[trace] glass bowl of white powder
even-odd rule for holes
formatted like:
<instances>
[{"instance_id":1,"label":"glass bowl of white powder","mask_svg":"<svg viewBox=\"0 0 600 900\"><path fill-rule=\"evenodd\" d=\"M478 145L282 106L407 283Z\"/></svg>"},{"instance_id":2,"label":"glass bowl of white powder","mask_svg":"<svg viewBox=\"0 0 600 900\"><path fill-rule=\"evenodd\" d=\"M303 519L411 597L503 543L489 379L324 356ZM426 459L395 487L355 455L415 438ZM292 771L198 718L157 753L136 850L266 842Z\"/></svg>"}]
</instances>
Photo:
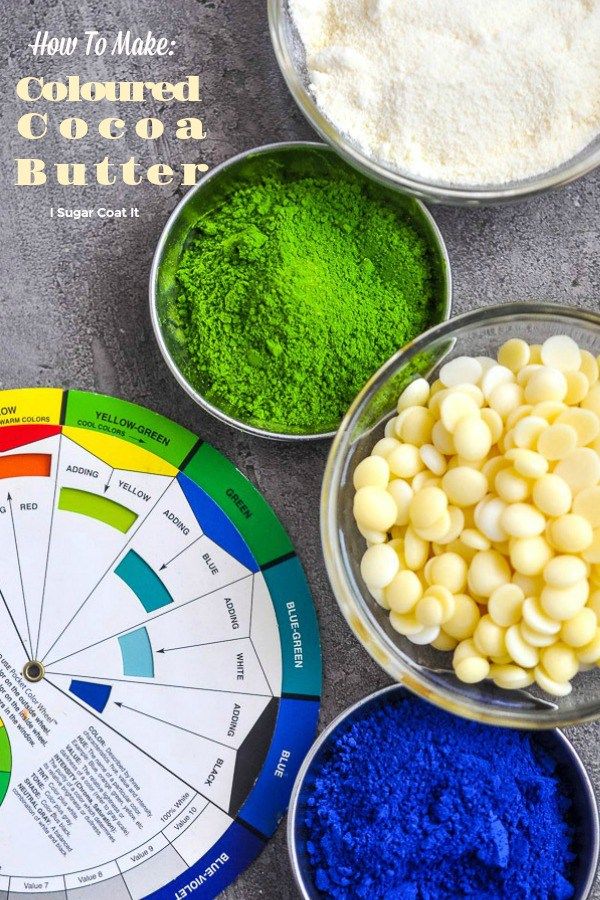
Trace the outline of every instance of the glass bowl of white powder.
<instances>
[{"instance_id":1,"label":"glass bowl of white powder","mask_svg":"<svg viewBox=\"0 0 600 900\"><path fill-rule=\"evenodd\" d=\"M311 124L348 162L376 180L428 200L465 205L512 201L556 188L586 174L600 164L600 0L530 0L524 5L521 0L410 0L269 0L270 31L277 60L294 99Z\"/></svg>"}]
</instances>

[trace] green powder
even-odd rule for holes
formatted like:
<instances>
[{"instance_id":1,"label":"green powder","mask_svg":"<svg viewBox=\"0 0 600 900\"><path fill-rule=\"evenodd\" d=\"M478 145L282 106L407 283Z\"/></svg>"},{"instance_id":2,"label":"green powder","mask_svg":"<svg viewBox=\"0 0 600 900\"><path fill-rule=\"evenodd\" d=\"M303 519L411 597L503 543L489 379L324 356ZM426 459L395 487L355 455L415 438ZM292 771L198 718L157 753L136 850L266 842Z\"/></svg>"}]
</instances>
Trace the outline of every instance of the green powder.
<instances>
[{"instance_id":1,"label":"green powder","mask_svg":"<svg viewBox=\"0 0 600 900\"><path fill-rule=\"evenodd\" d=\"M175 310L169 316L186 351L186 375L209 401L236 418L259 427L290 433L334 430L360 387L391 354L440 318L437 300L439 285L431 246L410 216L377 195L379 191L350 174L343 178L307 177L287 181L276 172L251 185L238 187L220 206L198 220L176 272L179 291Z\"/></svg>"}]
</instances>

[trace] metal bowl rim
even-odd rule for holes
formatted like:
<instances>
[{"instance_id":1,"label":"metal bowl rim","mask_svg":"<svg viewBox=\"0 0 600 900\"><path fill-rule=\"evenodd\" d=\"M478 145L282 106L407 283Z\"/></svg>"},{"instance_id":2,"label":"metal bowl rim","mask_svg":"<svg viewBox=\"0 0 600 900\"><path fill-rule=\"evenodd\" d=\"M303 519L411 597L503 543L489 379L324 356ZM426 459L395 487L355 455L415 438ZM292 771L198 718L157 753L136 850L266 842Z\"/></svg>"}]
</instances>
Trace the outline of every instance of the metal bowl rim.
<instances>
[{"instance_id":1,"label":"metal bowl rim","mask_svg":"<svg viewBox=\"0 0 600 900\"><path fill-rule=\"evenodd\" d=\"M401 684L395 683L380 689L364 697L337 715L315 740L304 759L295 779L290 799L286 828L289 859L295 882L304 900L314 900L314 895L308 893L301 871L298 856L298 849L295 838L295 827L301 793L308 772L318 753L335 730L347 719L360 709L388 695L396 692L414 698L409 689ZM563 747L581 781L588 804L588 808L593 824L593 833L591 837L591 850L587 874L582 893L573 900L588 900L594 885L600 850L600 821L596 797L588 772L578 752L562 730L558 728L550 728L536 734L549 734L554 736Z\"/></svg>"},{"instance_id":2,"label":"metal bowl rim","mask_svg":"<svg viewBox=\"0 0 600 900\"><path fill-rule=\"evenodd\" d=\"M330 439L336 435L337 430L304 434L293 434L271 431L248 424L231 416L211 403L198 391L194 388L181 372L168 348L164 337L157 306L158 302L157 289L158 277L165 246L175 223L191 199L205 187L207 183L220 176L224 171L251 156L265 155L287 149L312 148L331 154L332 158L339 156L329 144L318 141L284 141L269 143L245 150L220 163L204 175L181 199L171 213L163 228L154 252L149 279L149 297L150 315L154 336L162 356L175 379L200 408L235 429L261 438L279 441L302 442ZM451 318L453 297L452 271L447 246L437 223L431 212L420 199L411 196L430 228L436 243L434 248L445 270L446 289L440 304L442 316L436 324L442 324ZM392 190L389 185L384 185L388 190ZM369 177L365 172L362 177Z\"/></svg>"}]
</instances>

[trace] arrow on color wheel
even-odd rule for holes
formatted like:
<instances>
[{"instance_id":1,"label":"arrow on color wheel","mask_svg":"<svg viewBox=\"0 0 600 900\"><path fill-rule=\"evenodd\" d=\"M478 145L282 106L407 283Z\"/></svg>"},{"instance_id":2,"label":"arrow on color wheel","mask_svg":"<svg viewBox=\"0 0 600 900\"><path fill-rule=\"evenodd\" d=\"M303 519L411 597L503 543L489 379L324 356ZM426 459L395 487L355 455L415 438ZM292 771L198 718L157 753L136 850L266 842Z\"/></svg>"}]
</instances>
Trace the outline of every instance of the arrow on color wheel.
<instances>
[{"instance_id":1,"label":"arrow on color wheel","mask_svg":"<svg viewBox=\"0 0 600 900\"><path fill-rule=\"evenodd\" d=\"M192 649L200 647L231 642L234 641L247 640L247 636L240 636L242 637L237 637L212 641L202 642L190 645L186 645L175 647L158 649L156 652L162 654L177 651Z\"/></svg>"},{"instance_id":2,"label":"arrow on color wheel","mask_svg":"<svg viewBox=\"0 0 600 900\"><path fill-rule=\"evenodd\" d=\"M195 539L189 544L181 550L172 558L166 562L161 565L160 570L161 571L165 569L173 562L184 553L200 540L203 535L202 534L197 538Z\"/></svg>"},{"instance_id":3,"label":"arrow on color wheel","mask_svg":"<svg viewBox=\"0 0 600 900\"><path fill-rule=\"evenodd\" d=\"M235 749L232 746L205 735L166 720L131 707L124 703L119 701L113 701L120 709L124 709L144 717L184 732L211 742L229 749Z\"/></svg>"},{"instance_id":4,"label":"arrow on color wheel","mask_svg":"<svg viewBox=\"0 0 600 900\"><path fill-rule=\"evenodd\" d=\"M25 598L25 594L18 544L17 539L12 502L12 497L9 491L7 497L9 508L16 556L20 582L22 597L28 636L29 641L30 651L33 655L33 648L29 620Z\"/></svg>"},{"instance_id":5,"label":"arrow on color wheel","mask_svg":"<svg viewBox=\"0 0 600 900\"><path fill-rule=\"evenodd\" d=\"M104 486L104 493L105 493L109 490L111 480L114 474L114 468L112 468L107 482Z\"/></svg>"}]
</instances>

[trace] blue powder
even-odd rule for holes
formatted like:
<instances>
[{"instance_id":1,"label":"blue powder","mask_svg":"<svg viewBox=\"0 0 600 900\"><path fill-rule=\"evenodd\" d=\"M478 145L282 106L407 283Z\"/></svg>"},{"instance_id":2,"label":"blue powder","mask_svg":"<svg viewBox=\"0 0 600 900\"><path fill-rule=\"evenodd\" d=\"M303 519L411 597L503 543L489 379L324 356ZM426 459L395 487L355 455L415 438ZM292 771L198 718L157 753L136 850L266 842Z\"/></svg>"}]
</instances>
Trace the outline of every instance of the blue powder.
<instances>
[{"instance_id":1,"label":"blue powder","mask_svg":"<svg viewBox=\"0 0 600 900\"><path fill-rule=\"evenodd\" d=\"M570 803L553 758L527 734L461 720L416 699L408 698L379 703L338 729L319 765L307 780L305 821L309 836L306 847L318 888L326 897L398 900L452 900L471 897L480 900L567 900L575 893L569 879L575 830L569 822Z\"/></svg>"}]
</instances>

